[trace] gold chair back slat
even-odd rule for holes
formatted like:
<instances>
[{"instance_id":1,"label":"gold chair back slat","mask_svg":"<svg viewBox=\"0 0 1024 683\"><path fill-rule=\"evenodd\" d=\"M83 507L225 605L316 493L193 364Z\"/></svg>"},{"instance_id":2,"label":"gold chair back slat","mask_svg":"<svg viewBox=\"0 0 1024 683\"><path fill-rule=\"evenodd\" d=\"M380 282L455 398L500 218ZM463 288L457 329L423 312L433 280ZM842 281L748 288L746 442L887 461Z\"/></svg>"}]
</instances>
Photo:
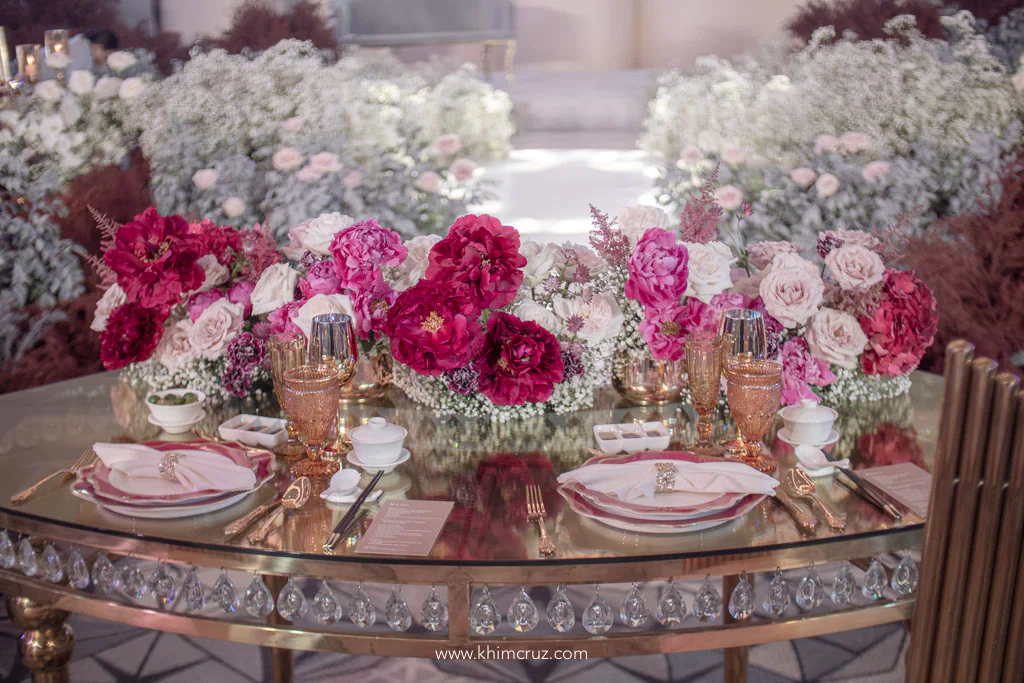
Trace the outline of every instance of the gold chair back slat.
<instances>
[{"instance_id":1,"label":"gold chair back slat","mask_svg":"<svg viewBox=\"0 0 1024 683\"><path fill-rule=\"evenodd\" d=\"M1014 447L1013 470L1007 496L1016 514L1016 519L1008 521L1009 525L1017 524L1015 528L1007 530L1007 534L1012 533L1015 543L1007 542L1005 564L1009 567L1006 571L1007 585L1014 585L1012 601L1009 590L1002 596L1005 603L1012 605L1007 628L991 631L1007 651L1002 672L995 671L994 676L983 680L1016 681L1024 680L1024 647L1020 646L1024 638L1024 553L1021 548L1021 530L1024 526L1024 391L1018 397L1018 416ZM999 552L1003 554L1002 546ZM1014 552L1010 555L1011 547Z\"/></svg>"}]
</instances>

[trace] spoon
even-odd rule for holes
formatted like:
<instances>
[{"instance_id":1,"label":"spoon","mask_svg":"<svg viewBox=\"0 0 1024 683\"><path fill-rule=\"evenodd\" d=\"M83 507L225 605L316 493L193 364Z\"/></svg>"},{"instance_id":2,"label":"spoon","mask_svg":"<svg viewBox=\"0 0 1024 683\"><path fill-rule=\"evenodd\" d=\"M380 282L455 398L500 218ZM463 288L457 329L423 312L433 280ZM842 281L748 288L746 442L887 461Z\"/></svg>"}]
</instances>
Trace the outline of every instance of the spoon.
<instances>
[{"instance_id":1,"label":"spoon","mask_svg":"<svg viewBox=\"0 0 1024 683\"><path fill-rule=\"evenodd\" d=\"M833 530L842 531L845 527L845 519L834 512L821 500L815 495L816 485L804 471L794 468L788 470L786 482L793 496L810 501L812 508L817 506L828 524Z\"/></svg>"},{"instance_id":2,"label":"spoon","mask_svg":"<svg viewBox=\"0 0 1024 683\"><path fill-rule=\"evenodd\" d=\"M287 509L297 509L303 507L310 497L312 489L311 482L308 477L298 477L286 490L282 496L279 507L265 518L258 527L247 536L248 541L252 546L263 542L269 534L279 516Z\"/></svg>"}]
</instances>

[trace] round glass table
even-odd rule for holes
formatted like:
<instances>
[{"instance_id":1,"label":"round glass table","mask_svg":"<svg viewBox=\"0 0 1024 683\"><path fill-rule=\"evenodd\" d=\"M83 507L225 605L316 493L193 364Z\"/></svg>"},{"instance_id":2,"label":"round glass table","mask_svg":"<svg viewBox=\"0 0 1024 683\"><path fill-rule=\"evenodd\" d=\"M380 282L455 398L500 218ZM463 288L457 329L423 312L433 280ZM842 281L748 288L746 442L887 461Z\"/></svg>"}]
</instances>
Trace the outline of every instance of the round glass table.
<instances>
[{"instance_id":1,"label":"round glass table","mask_svg":"<svg viewBox=\"0 0 1024 683\"><path fill-rule=\"evenodd\" d=\"M908 511L897 522L836 479L816 479L818 494L847 518L840 533L821 523L813 533L802 532L784 510L768 498L741 518L714 529L658 536L612 528L574 513L556 490L556 477L593 457L595 424L658 420L672 431L671 451L695 439L695 418L688 406L628 406L610 389L598 388L593 410L506 423L434 413L395 391L378 405L341 406L341 424L347 429L378 415L407 428L410 459L380 480L381 498L331 556L321 546L348 506L325 503L317 483L307 505L286 512L265 542L251 547L242 535L225 541L224 526L283 492L290 482L287 460L278 460L275 477L256 493L223 510L172 521L117 516L56 486L16 507L10 497L55 471L70 467L94 442L217 438L217 424L240 412L277 413L249 402L212 410L191 435L171 437L148 423L146 405L114 374L100 374L0 397L0 530L0 584L15 623L24 631L19 651L38 680L62 680L75 638L65 621L70 612L154 629L274 648L275 677L289 680L291 649L397 656L521 658L561 652L603 657L726 648L728 678L744 680L746 646L848 630L910 618L914 595L888 587L862 590L874 558L889 577L897 563L920 545L925 520ZM851 458L854 470L908 461L931 470L941 402L942 377L916 372L910 393L892 400L841 407L835 455ZM427 556L364 555L354 549L383 500L451 500L455 506ZM552 557L538 552L538 527L527 517L527 484L539 485L545 509L544 526L558 549ZM680 623L664 623L660 600L671 578L691 610ZM738 582L754 589L753 615L736 619L728 604ZM796 463L791 449L772 435L767 439L783 470ZM605 600L615 622L609 629L594 623L593 602ZM479 623L489 597L502 618L495 629ZM851 597L831 595L852 568L857 586ZM779 570L788 587L772 601L768 580ZM573 606L551 621L544 610L561 599ZM516 604L527 624L513 628L504 613ZM810 574L821 576L818 600L806 583ZM526 592L539 625L531 629ZM195 577L201 585L202 606L195 603ZM291 603L276 601L287 590ZM83 582L81 561L91 574Z\"/></svg>"}]
</instances>

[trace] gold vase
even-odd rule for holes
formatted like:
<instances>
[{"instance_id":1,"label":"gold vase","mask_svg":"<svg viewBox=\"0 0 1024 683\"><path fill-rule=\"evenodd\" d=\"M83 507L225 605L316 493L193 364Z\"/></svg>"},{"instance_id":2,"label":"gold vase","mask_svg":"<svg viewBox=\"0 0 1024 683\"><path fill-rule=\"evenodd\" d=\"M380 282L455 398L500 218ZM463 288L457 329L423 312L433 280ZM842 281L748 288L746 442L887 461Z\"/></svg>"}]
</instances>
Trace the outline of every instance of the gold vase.
<instances>
[{"instance_id":1,"label":"gold vase","mask_svg":"<svg viewBox=\"0 0 1024 683\"><path fill-rule=\"evenodd\" d=\"M624 350L617 353L613 361L612 370L612 385L619 395L632 404L642 405L670 403L679 401L684 384L683 377L685 363L681 361L670 361L653 359L648 352L638 353Z\"/></svg>"},{"instance_id":2,"label":"gold vase","mask_svg":"<svg viewBox=\"0 0 1024 683\"><path fill-rule=\"evenodd\" d=\"M340 403L355 404L372 403L382 400L388 393L392 384L392 358L389 350L376 350L358 357L353 378L341 388L340 397Z\"/></svg>"}]
</instances>

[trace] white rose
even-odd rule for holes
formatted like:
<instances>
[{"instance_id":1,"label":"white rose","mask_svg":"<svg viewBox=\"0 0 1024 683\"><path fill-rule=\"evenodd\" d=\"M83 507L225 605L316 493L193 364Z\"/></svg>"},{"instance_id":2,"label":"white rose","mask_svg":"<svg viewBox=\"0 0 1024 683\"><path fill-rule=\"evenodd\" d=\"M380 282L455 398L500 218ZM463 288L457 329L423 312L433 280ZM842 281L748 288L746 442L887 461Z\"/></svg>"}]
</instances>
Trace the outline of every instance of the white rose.
<instances>
[{"instance_id":1,"label":"white rose","mask_svg":"<svg viewBox=\"0 0 1024 683\"><path fill-rule=\"evenodd\" d=\"M442 179L440 175L433 171L427 171L420 174L414 184L416 188L424 192L431 193L436 193L439 189L442 183Z\"/></svg>"},{"instance_id":2,"label":"white rose","mask_svg":"<svg viewBox=\"0 0 1024 683\"><path fill-rule=\"evenodd\" d=\"M593 295L588 303L584 297L565 298L560 296L555 296L552 301L555 314L561 319L563 326L571 316L579 316L583 321L583 327L576 334L582 339L595 344L614 337L619 333L624 322L624 316L611 291Z\"/></svg>"},{"instance_id":3,"label":"white rose","mask_svg":"<svg viewBox=\"0 0 1024 683\"><path fill-rule=\"evenodd\" d=\"M531 240L523 240L519 253L527 258L527 263L523 270L524 276L522 285L533 287L542 283L550 274L555 267L559 249L557 245L550 243L544 244Z\"/></svg>"},{"instance_id":4,"label":"white rose","mask_svg":"<svg viewBox=\"0 0 1024 683\"><path fill-rule=\"evenodd\" d=\"M716 241L708 243L684 243L689 254L686 296L692 296L707 304L713 297L732 286L730 274L732 264L737 260L724 243Z\"/></svg>"},{"instance_id":5,"label":"white rose","mask_svg":"<svg viewBox=\"0 0 1024 683\"><path fill-rule=\"evenodd\" d=\"M220 264L214 254L208 254L199 258L196 262L204 271L204 281L198 291L203 292L225 283L228 281L230 274L228 268Z\"/></svg>"},{"instance_id":6,"label":"white rose","mask_svg":"<svg viewBox=\"0 0 1024 683\"><path fill-rule=\"evenodd\" d=\"M458 184L466 184L472 179L477 166L475 162L466 158L459 158L452 162L448 170Z\"/></svg>"},{"instance_id":7,"label":"white rose","mask_svg":"<svg viewBox=\"0 0 1024 683\"><path fill-rule=\"evenodd\" d=\"M33 92L42 99L48 102L57 102L62 98L64 90L55 80L46 80L38 84Z\"/></svg>"},{"instance_id":8,"label":"white rose","mask_svg":"<svg viewBox=\"0 0 1024 683\"><path fill-rule=\"evenodd\" d=\"M303 155L297 150L291 147L282 147L273 154L272 161L274 169L283 172L291 171L296 169L303 163L304 159Z\"/></svg>"},{"instance_id":9,"label":"white rose","mask_svg":"<svg viewBox=\"0 0 1024 683\"><path fill-rule=\"evenodd\" d=\"M154 359L170 371L175 372L195 357L195 355L189 335L193 327L191 320L187 317L166 329L154 353Z\"/></svg>"},{"instance_id":10,"label":"white rose","mask_svg":"<svg viewBox=\"0 0 1024 683\"><path fill-rule=\"evenodd\" d=\"M335 173L342 170L342 166L337 155L329 152L321 152L311 156L309 160L309 166L323 174L330 173Z\"/></svg>"},{"instance_id":11,"label":"white rose","mask_svg":"<svg viewBox=\"0 0 1024 683\"><path fill-rule=\"evenodd\" d=\"M865 290L884 279L885 267L880 255L863 246L855 244L845 245L839 248L831 250L825 257L825 263L842 290Z\"/></svg>"},{"instance_id":12,"label":"white rose","mask_svg":"<svg viewBox=\"0 0 1024 683\"><path fill-rule=\"evenodd\" d=\"M848 313L823 307L811 319L804 336L810 352L814 357L849 370L856 370L858 366L858 359L864 350L868 340L857 319Z\"/></svg>"},{"instance_id":13,"label":"white rose","mask_svg":"<svg viewBox=\"0 0 1024 683\"><path fill-rule=\"evenodd\" d=\"M342 184L349 189L355 189L362 183L362 175L360 171L356 170L352 170L343 177Z\"/></svg>"},{"instance_id":14,"label":"white rose","mask_svg":"<svg viewBox=\"0 0 1024 683\"><path fill-rule=\"evenodd\" d=\"M866 164L862 169L861 174L864 179L871 182L879 180L889 175L891 168L889 163L885 161L876 161Z\"/></svg>"},{"instance_id":15,"label":"white rose","mask_svg":"<svg viewBox=\"0 0 1024 683\"><path fill-rule=\"evenodd\" d=\"M742 206L744 198L742 191L734 185L725 185L715 190L714 195L717 204L725 211L734 211Z\"/></svg>"},{"instance_id":16,"label":"white rose","mask_svg":"<svg viewBox=\"0 0 1024 683\"><path fill-rule=\"evenodd\" d=\"M830 173L825 173L818 177L815 183L815 187L818 197L825 198L833 196L838 190L840 183L839 179L834 175Z\"/></svg>"},{"instance_id":17,"label":"white rose","mask_svg":"<svg viewBox=\"0 0 1024 683\"><path fill-rule=\"evenodd\" d=\"M122 81L119 88L118 95L123 100L132 100L139 96L146 89L146 85L144 81L136 76Z\"/></svg>"},{"instance_id":18,"label":"white rose","mask_svg":"<svg viewBox=\"0 0 1024 683\"><path fill-rule=\"evenodd\" d=\"M296 178L302 183L307 184L315 181L322 177L323 174L317 169L310 164L308 164L301 169L296 173Z\"/></svg>"},{"instance_id":19,"label":"white rose","mask_svg":"<svg viewBox=\"0 0 1024 683\"><path fill-rule=\"evenodd\" d=\"M271 266L264 270L251 293L252 315L258 315L269 313L294 300L294 292L300 273L286 264L280 263Z\"/></svg>"},{"instance_id":20,"label":"white rose","mask_svg":"<svg viewBox=\"0 0 1024 683\"><path fill-rule=\"evenodd\" d=\"M90 329L96 332L103 332L106 328L109 317L114 310L126 302L126 295L123 289L119 285L115 283L108 288L98 302L92 323L90 325Z\"/></svg>"},{"instance_id":21,"label":"white rose","mask_svg":"<svg viewBox=\"0 0 1024 683\"><path fill-rule=\"evenodd\" d=\"M408 250L405 260L394 270L395 276L393 287L397 292L402 292L416 284L424 277L429 264L429 254L434 245L443 238L439 235L422 235L413 238L404 244Z\"/></svg>"},{"instance_id":22,"label":"white rose","mask_svg":"<svg viewBox=\"0 0 1024 683\"><path fill-rule=\"evenodd\" d=\"M66 69L71 63L71 58L66 54L62 52L58 53L51 53L46 55L45 60L46 66L56 70Z\"/></svg>"},{"instance_id":23,"label":"white rose","mask_svg":"<svg viewBox=\"0 0 1024 683\"><path fill-rule=\"evenodd\" d=\"M324 314L339 313L354 316L354 311L349 295L339 294L326 295L318 294L311 298L299 308L297 315L294 321L308 340L310 335L313 320L316 316Z\"/></svg>"},{"instance_id":24,"label":"white rose","mask_svg":"<svg viewBox=\"0 0 1024 683\"><path fill-rule=\"evenodd\" d=\"M872 147L871 137L867 133L851 131L843 133L839 138L841 151L845 153L853 154L868 150Z\"/></svg>"},{"instance_id":25,"label":"white rose","mask_svg":"<svg viewBox=\"0 0 1024 683\"><path fill-rule=\"evenodd\" d=\"M70 75L68 79L68 89L73 93L80 96L88 94L92 91L95 85L95 78L92 73L86 70L75 70Z\"/></svg>"},{"instance_id":26,"label":"white rose","mask_svg":"<svg viewBox=\"0 0 1024 683\"><path fill-rule=\"evenodd\" d=\"M235 195L224 200L222 204L222 209L228 218L236 218L242 216L246 210L246 203L240 198Z\"/></svg>"},{"instance_id":27,"label":"white rose","mask_svg":"<svg viewBox=\"0 0 1024 683\"><path fill-rule=\"evenodd\" d=\"M531 300L525 300L517 305L514 310L514 315L522 320L535 322L545 329L553 334L558 334L560 326L558 317L554 313L543 306Z\"/></svg>"},{"instance_id":28,"label":"white rose","mask_svg":"<svg viewBox=\"0 0 1024 683\"><path fill-rule=\"evenodd\" d=\"M764 302L767 312L786 327L792 329L803 324L817 312L824 296L824 284L814 265L793 254L779 254L773 261L769 272L765 274L759 285L759 292ZM800 265L801 261L808 264L810 268Z\"/></svg>"},{"instance_id":29,"label":"white rose","mask_svg":"<svg viewBox=\"0 0 1024 683\"><path fill-rule=\"evenodd\" d=\"M620 228L629 240L631 245L635 245L648 229L655 227L670 229L670 219L667 213L660 208L641 205L621 208L617 211L616 220Z\"/></svg>"},{"instance_id":30,"label":"white rose","mask_svg":"<svg viewBox=\"0 0 1024 683\"><path fill-rule=\"evenodd\" d=\"M20 113L12 109L11 108L0 110L0 123L1 123L8 127L14 127L19 121L21 117Z\"/></svg>"},{"instance_id":31,"label":"white rose","mask_svg":"<svg viewBox=\"0 0 1024 683\"><path fill-rule=\"evenodd\" d=\"M839 150L840 146L840 141L839 137L830 135L818 135L815 141L815 152L820 155L825 152L835 152Z\"/></svg>"},{"instance_id":32,"label":"white rose","mask_svg":"<svg viewBox=\"0 0 1024 683\"><path fill-rule=\"evenodd\" d=\"M790 176L794 183L805 190L814 183L817 177L817 173L813 169L806 167L799 167L794 169L790 172Z\"/></svg>"},{"instance_id":33,"label":"white rose","mask_svg":"<svg viewBox=\"0 0 1024 683\"><path fill-rule=\"evenodd\" d=\"M721 155L722 161L731 166L736 166L743 163L745 159L745 151L739 145L733 144L727 144L722 148Z\"/></svg>"},{"instance_id":34,"label":"white rose","mask_svg":"<svg viewBox=\"0 0 1024 683\"><path fill-rule=\"evenodd\" d=\"M693 166L703 158L703 153L699 147L693 145L689 145L682 150L680 159L680 163L686 166Z\"/></svg>"},{"instance_id":35,"label":"white rose","mask_svg":"<svg viewBox=\"0 0 1024 683\"><path fill-rule=\"evenodd\" d=\"M193 183L198 189L205 190L211 189L216 183L218 176L217 171L211 168L204 169L201 169L195 172L192 178Z\"/></svg>"},{"instance_id":36,"label":"white rose","mask_svg":"<svg viewBox=\"0 0 1024 683\"><path fill-rule=\"evenodd\" d=\"M71 96L64 98L59 107L60 114L62 119L69 128L74 126L81 118L84 113L83 109L78 98Z\"/></svg>"},{"instance_id":37,"label":"white rose","mask_svg":"<svg viewBox=\"0 0 1024 683\"><path fill-rule=\"evenodd\" d=\"M106 76L100 78L96 83L93 91L93 95L96 99L103 100L114 98L118 95L122 83L121 79L117 77Z\"/></svg>"},{"instance_id":38,"label":"white rose","mask_svg":"<svg viewBox=\"0 0 1024 683\"><path fill-rule=\"evenodd\" d=\"M435 142L433 146L434 151L443 156L452 156L458 153L462 147L461 138L456 134L446 134L440 136Z\"/></svg>"},{"instance_id":39,"label":"white rose","mask_svg":"<svg viewBox=\"0 0 1024 683\"><path fill-rule=\"evenodd\" d=\"M292 132L296 132L300 130L305 122L306 117L302 116L294 116L287 119L282 123L282 127L287 131Z\"/></svg>"},{"instance_id":40,"label":"white rose","mask_svg":"<svg viewBox=\"0 0 1024 683\"><path fill-rule=\"evenodd\" d=\"M241 331L244 312L244 305L230 302L226 297L216 301L206 308L188 331L188 340L196 356L215 361L222 356L229 342Z\"/></svg>"},{"instance_id":41,"label":"white rose","mask_svg":"<svg viewBox=\"0 0 1024 683\"><path fill-rule=\"evenodd\" d=\"M1014 74L1012 78L1012 84L1015 89L1019 92L1024 90L1024 69L1023 69Z\"/></svg>"},{"instance_id":42,"label":"white rose","mask_svg":"<svg viewBox=\"0 0 1024 683\"><path fill-rule=\"evenodd\" d=\"M107 57L107 65L114 71L119 73L133 66L137 63L137 59L135 55L129 52L123 51L111 52Z\"/></svg>"},{"instance_id":43,"label":"white rose","mask_svg":"<svg viewBox=\"0 0 1024 683\"><path fill-rule=\"evenodd\" d=\"M322 214L311 220L306 229L304 237L306 249L312 253L325 256L330 254L330 246L336 234L342 230L356 223L352 217L336 212Z\"/></svg>"}]
</instances>

